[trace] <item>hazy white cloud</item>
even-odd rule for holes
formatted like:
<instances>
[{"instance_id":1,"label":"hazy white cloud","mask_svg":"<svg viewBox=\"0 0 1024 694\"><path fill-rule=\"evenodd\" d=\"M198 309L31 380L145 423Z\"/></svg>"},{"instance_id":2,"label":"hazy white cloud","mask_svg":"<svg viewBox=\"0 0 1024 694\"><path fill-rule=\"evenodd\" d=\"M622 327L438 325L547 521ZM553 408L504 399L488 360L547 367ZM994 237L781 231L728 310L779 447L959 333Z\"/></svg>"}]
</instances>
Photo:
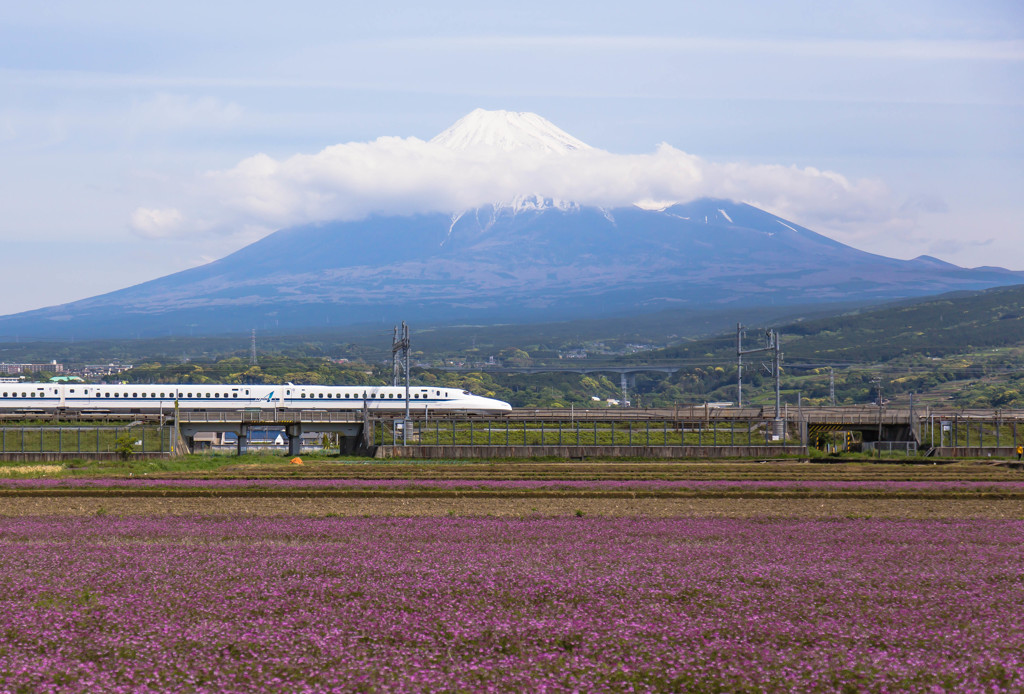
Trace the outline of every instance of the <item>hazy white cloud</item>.
<instances>
[{"instance_id":1,"label":"hazy white cloud","mask_svg":"<svg viewBox=\"0 0 1024 694\"><path fill-rule=\"evenodd\" d=\"M173 235L182 224L183 216L177 209L163 209L137 208L131 216L131 225L134 230L141 235L152 238L159 238Z\"/></svg>"},{"instance_id":2,"label":"hazy white cloud","mask_svg":"<svg viewBox=\"0 0 1024 694\"><path fill-rule=\"evenodd\" d=\"M158 93L150 98L134 103L129 114L130 127L132 131L192 128L210 128L225 127L237 121L242 116L242 108L236 104L207 96L198 97L178 94Z\"/></svg>"},{"instance_id":3,"label":"hazy white cloud","mask_svg":"<svg viewBox=\"0 0 1024 694\"><path fill-rule=\"evenodd\" d=\"M711 162L663 143L650 154L621 155L594 149L554 155L531 151L455 150L415 138L383 137L371 142L334 145L314 154L276 159L261 153L243 160L232 169L208 172L171 210L138 209L132 219L134 229L151 236L173 233L235 234L241 227L275 229L308 222L360 219L372 213L409 214L428 212L455 212L532 195L612 208L650 201L683 202L702 197L719 197L748 202L804 223L830 222L836 225L864 221L885 221L899 212L887 187L877 180L851 180L835 172L791 166Z\"/></svg>"},{"instance_id":4,"label":"hazy white cloud","mask_svg":"<svg viewBox=\"0 0 1024 694\"><path fill-rule=\"evenodd\" d=\"M424 37L409 40L382 42L363 42L362 45L384 45L390 49L442 50L448 52L513 49L555 49L579 51L656 52L674 52L704 55L723 54L783 55L810 58L835 58L909 60L949 60L1015 62L1024 61L1024 40L979 40L947 39L943 40L887 39L856 40L846 39L786 39L656 36L597 36L577 35L547 36L523 35L518 36Z\"/></svg>"}]
</instances>

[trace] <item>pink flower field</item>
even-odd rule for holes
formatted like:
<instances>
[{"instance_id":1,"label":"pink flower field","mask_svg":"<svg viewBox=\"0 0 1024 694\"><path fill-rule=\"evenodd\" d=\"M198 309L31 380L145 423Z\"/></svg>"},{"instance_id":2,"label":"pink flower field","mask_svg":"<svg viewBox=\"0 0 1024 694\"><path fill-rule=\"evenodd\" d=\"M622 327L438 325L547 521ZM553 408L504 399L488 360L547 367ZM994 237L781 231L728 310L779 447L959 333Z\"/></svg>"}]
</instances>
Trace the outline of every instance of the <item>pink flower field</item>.
<instances>
[{"instance_id":1,"label":"pink flower field","mask_svg":"<svg viewBox=\"0 0 1024 694\"><path fill-rule=\"evenodd\" d=\"M79 691L617 691L1000 692L1024 689L1024 522L1015 520L936 521L582 518L410 518L48 517L0 518L0 692Z\"/></svg>"},{"instance_id":2,"label":"pink flower field","mask_svg":"<svg viewBox=\"0 0 1024 694\"><path fill-rule=\"evenodd\" d=\"M824 490L896 492L905 491L940 492L971 491L1024 491L1024 480L941 480L727 480L533 480L511 479L501 480L443 479L191 479L123 477L119 478L46 478L0 479L0 489L219 489L407 489L411 490L432 489L520 490L541 489L566 490L574 489L671 491L680 490L749 490L753 491L790 490Z\"/></svg>"}]
</instances>

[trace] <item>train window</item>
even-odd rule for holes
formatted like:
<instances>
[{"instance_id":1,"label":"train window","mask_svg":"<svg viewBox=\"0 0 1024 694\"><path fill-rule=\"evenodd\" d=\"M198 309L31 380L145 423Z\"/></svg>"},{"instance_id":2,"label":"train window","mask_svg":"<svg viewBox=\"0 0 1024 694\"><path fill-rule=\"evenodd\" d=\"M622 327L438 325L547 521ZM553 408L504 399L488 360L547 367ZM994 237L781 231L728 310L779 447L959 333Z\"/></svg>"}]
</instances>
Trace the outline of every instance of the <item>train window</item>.
<instances>
[{"instance_id":1,"label":"train window","mask_svg":"<svg viewBox=\"0 0 1024 694\"><path fill-rule=\"evenodd\" d=\"M304 399L306 396L305 392L300 395L302 396L300 397Z\"/></svg>"},{"instance_id":2,"label":"train window","mask_svg":"<svg viewBox=\"0 0 1024 694\"><path fill-rule=\"evenodd\" d=\"M105 394L105 397L110 398L111 396L111 394L109 392Z\"/></svg>"},{"instance_id":3,"label":"train window","mask_svg":"<svg viewBox=\"0 0 1024 694\"><path fill-rule=\"evenodd\" d=\"M115 392L114 395L115 398L118 398L119 397L119 393Z\"/></svg>"},{"instance_id":4,"label":"train window","mask_svg":"<svg viewBox=\"0 0 1024 694\"><path fill-rule=\"evenodd\" d=\"M190 398L192 397L192 393L190 391L188 394L187 392L187 397Z\"/></svg>"},{"instance_id":5,"label":"train window","mask_svg":"<svg viewBox=\"0 0 1024 694\"><path fill-rule=\"evenodd\" d=\"M286 390L286 395L290 395L291 393L291 391L290 390Z\"/></svg>"},{"instance_id":6,"label":"train window","mask_svg":"<svg viewBox=\"0 0 1024 694\"><path fill-rule=\"evenodd\" d=\"M233 398L238 398L238 393L236 392L232 394Z\"/></svg>"},{"instance_id":7,"label":"train window","mask_svg":"<svg viewBox=\"0 0 1024 694\"><path fill-rule=\"evenodd\" d=\"M413 394L413 398L415 399L419 399L419 394Z\"/></svg>"},{"instance_id":8,"label":"train window","mask_svg":"<svg viewBox=\"0 0 1024 694\"><path fill-rule=\"evenodd\" d=\"M250 394L248 389L246 390L245 391L245 395L249 395Z\"/></svg>"},{"instance_id":9,"label":"train window","mask_svg":"<svg viewBox=\"0 0 1024 694\"><path fill-rule=\"evenodd\" d=\"M321 399L324 398L324 394L322 393L320 393L318 397Z\"/></svg>"},{"instance_id":10,"label":"train window","mask_svg":"<svg viewBox=\"0 0 1024 694\"><path fill-rule=\"evenodd\" d=\"M345 393L344 396L345 399L350 399L350 395L349 393Z\"/></svg>"},{"instance_id":11,"label":"train window","mask_svg":"<svg viewBox=\"0 0 1024 694\"><path fill-rule=\"evenodd\" d=\"M440 396L441 394L441 392L439 391L435 391L436 395Z\"/></svg>"},{"instance_id":12,"label":"train window","mask_svg":"<svg viewBox=\"0 0 1024 694\"><path fill-rule=\"evenodd\" d=\"M32 398L36 397L36 394L37 393L33 392L30 394Z\"/></svg>"},{"instance_id":13,"label":"train window","mask_svg":"<svg viewBox=\"0 0 1024 694\"><path fill-rule=\"evenodd\" d=\"M162 391L159 395L159 396L162 400L165 396L165 395Z\"/></svg>"}]
</instances>

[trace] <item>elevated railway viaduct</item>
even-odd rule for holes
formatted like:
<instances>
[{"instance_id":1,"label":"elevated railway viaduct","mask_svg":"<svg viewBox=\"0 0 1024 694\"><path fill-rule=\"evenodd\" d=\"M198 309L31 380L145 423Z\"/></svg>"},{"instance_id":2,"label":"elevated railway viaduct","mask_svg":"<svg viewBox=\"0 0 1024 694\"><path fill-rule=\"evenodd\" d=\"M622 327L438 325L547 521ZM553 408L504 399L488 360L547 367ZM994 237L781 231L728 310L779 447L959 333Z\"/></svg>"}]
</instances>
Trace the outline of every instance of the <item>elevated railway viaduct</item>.
<instances>
[{"instance_id":1,"label":"elevated railway viaduct","mask_svg":"<svg viewBox=\"0 0 1024 694\"><path fill-rule=\"evenodd\" d=\"M303 434L327 434L342 453L373 454L384 457L438 458L523 457L733 457L807 454L808 447L828 442L842 450L850 440L865 448L893 448L913 453L919 449L943 456L1014 456L1016 446L1024 443L1024 411L881 408L869 406L845 407L785 407L777 413L772 406L743 408L690 405L667 408L581 409L571 408L521 408L504 415L427 414L403 421L401 414L306 411L180 412L177 421L168 415L120 415L0 414L0 455L5 458L44 459L107 453L98 433L76 448L72 441L82 441L82 431L150 429L149 440L141 453L172 455L194 451L197 437L206 432L233 433L239 453L247 449L253 427L272 427L284 433L290 453L300 453Z\"/></svg>"}]
</instances>

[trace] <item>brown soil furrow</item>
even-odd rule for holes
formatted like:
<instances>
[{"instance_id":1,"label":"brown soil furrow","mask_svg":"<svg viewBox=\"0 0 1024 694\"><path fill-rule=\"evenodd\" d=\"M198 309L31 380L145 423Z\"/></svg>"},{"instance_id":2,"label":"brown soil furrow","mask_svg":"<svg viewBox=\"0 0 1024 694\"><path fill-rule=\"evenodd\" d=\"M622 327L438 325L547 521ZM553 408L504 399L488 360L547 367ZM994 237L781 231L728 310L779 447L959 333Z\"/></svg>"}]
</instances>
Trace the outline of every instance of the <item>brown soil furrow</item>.
<instances>
[{"instance_id":1,"label":"brown soil furrow","mask_svg":"<svg viewBox=\"0 0 1024 694\"><path fill-rule=\"evenodd\" d=\"M502 516L506 517L563 516L735 517L937 519L991 518L1024 520L1024 501L985 499L844 499L636 498L484 498L462 497L437 498L359 497L265 497L261 498L163 497L66 497L40 496L4 498L0 503L0 516L81 515L235 515L258 516Z\"/></svg>"}]
</instances>

